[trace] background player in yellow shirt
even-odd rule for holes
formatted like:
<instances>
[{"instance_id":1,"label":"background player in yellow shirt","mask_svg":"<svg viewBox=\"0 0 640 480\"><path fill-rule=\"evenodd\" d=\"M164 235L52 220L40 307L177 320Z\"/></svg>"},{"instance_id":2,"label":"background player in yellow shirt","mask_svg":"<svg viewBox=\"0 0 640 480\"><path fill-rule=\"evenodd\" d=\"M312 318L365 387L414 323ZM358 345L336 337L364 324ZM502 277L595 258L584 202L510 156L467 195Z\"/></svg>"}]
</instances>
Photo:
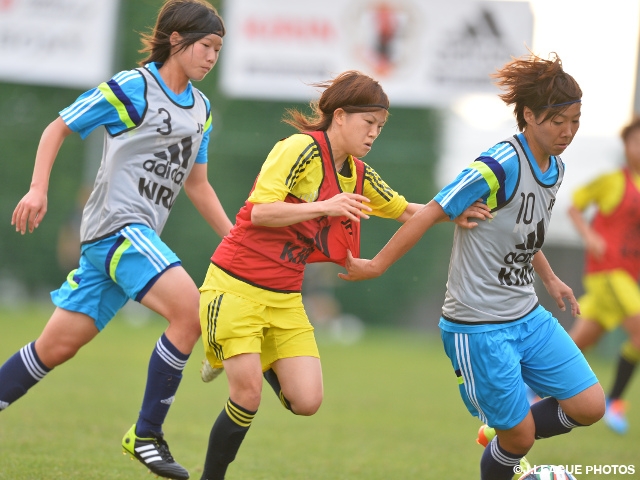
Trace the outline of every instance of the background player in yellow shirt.
<instances>
[{"instance_id":1,"label":"background player in yellow shirt","mask_svg":"<svg viewBox=\"0 0 640 480\"><path fill-rule=\"evenodd\" d=\"M625 415L625 403L620 399L640 358L640 290L638 283L640 272L640 118L636 118L621 131L625 149L626 165L616 171L602 175L574 192L572 205L569 210L569 215L584 242L586 250L585 275L583 279L585 293L579 300L581 315L570 329L570 334L580 349L584 350L592 346L607 332L621 326L628 334L628 339L621 348L615 380L607 399L607 408L604 418L606 424L620 435L627 431L628 425ZM584 213L589 207L595 207L596 211L592 221L586 221Z\"/></svg>"}]
</instances>

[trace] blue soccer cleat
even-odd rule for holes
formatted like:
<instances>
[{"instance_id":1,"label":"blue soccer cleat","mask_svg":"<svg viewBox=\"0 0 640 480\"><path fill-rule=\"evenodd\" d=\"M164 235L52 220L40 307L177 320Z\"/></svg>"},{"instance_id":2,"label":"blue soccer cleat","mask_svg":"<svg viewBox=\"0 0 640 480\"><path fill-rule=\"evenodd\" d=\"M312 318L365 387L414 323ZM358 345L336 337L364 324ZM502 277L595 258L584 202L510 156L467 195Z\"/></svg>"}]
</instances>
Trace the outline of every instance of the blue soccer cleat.
<instances>
[{"instance_id":1,"label":"blue soccer cleat","mask_svg":"<svg viewBox=\"0 0 640 480\"><path fill-rule=\"evenodd\" d=\"M628 422L626 416L626 402L619 399L612 400L607 400L606 405L606 409L604 417L604 421L609 428L620 435L627 433L628 429Z\"/></svg>"}]
</instances>

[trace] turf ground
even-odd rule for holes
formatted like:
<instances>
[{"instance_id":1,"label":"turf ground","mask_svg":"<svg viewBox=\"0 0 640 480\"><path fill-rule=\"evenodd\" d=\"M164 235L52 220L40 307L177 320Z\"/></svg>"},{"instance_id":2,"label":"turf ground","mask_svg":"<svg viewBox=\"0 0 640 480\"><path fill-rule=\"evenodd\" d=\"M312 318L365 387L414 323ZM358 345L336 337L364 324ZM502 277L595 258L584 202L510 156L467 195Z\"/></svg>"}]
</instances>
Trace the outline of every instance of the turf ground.
<instances>
[{"instance_id":1,"label":"turf ground","mask_svg":"<svg viewBox=\"0 0 640 480\"><path fill-rule=\"evenodd\" d=\"M477 479L481 449L474 441L479 422L467 413L458 395L455 377L435 333L421 333L393 330L368 330L362 340L351 347L319 337L324 372L325 400L319 412L313 417L297 417L284 410L266 383L261 407L237 458L228 471L227 480L384 480ZM21 400L0 414L0 480L99 479L108 480L150 478L143 466L122 455L119 441L135 419L141 402L149 354L165 325L157 318L136 324L120 316L73 360L54 371ZM629 390L631 431L624 437L611 433L603 423L562 436L537 442L528 458L535 464L552 464L594 466L632 465L636 473L632 475L599 474L577 475L578 479L640 479L640 380L636 379ZM190 470L192 480L200 477L209 431L228 395L224 375L208 385L201 382L198 371L202 355L199 344L185 370L182 384L165 426L166 437L177 460ZM29 310L0 310L0 362L38 335L51 309L34 308ZM610 384L614 360L593 354L588 357L605 388Z\"/></svg>"}]
</instances>

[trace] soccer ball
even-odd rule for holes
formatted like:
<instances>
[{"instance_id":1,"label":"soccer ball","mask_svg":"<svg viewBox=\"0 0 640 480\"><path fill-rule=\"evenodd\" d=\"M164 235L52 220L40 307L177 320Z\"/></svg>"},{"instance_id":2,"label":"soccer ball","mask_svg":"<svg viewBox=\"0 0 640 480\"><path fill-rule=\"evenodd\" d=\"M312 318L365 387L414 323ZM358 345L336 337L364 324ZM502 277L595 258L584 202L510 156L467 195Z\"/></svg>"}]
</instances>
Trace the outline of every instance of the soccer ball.
<instances>
[{"instance_id":1,"label":"soccer ball","mask_svg":"<svg viewBox=\"0 0 640 480\"><path fill-rule=\"evenodd\" d=\"M539 465L532 468L519 477L519 480L577 480L574 476L568 472L565 471L563 467L555 465Z\"/></svg>"}]
</instances>

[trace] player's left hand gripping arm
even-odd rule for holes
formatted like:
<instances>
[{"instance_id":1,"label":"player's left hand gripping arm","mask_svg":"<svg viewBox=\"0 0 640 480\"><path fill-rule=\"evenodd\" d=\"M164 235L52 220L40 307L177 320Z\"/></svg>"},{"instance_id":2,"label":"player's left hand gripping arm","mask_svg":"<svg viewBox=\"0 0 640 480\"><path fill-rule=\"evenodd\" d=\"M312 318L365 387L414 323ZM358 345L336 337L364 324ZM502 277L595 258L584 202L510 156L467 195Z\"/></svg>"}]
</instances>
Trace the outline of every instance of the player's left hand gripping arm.
<instances>
[{"instance_id":1,"label":"player's left hand gripping arm","mask_svg":"<svg viewBox=\"0 0 640 480\"><path fill-rule=\"evenodd\" d=\"M58 152L64 140L73 131L64 123L63 119L59 117L46 127L42 134L36 155L35 164L29 191L19 202L12 215L11 225L15 225L17 231L24 235L27 230L31 233L39 226L47 211L47 196L49 185L50 174Z\"/></svg>"},{"instance_id":2,"label":"player's left hand gripping arm","mask_svg":"<svg viewBox=\"0 0 640 480\"><path fill-rule=\"evenodd\" d=\"M476 201L471 205L461 214L452 221L461 228L472 229L478 225L477 221L472 221L472 219L486 220L494 218L492 217L491 210L481 199Z\"/></svg>"},{"instance_id":3,"label":"player's left hand gripping arm","mask_svg":"<svg viewBox=\"0 0 640 480\"><path fill-rule=\"evenodd\" d=\"M551 297L555 300L560 310L565 311L565 306L564 299L567 299L571 307L571 312L572 316L580 315L580 308L571 288L559 279L552 270L550 265L547 260L542 251L538 251L533 257L532 264L536 273L540 278Z\"/></svg>"},{"instance_id":4,"label":"player's left hand gripping arm","mask_svg":"<svg viewBox=\"0 0 640 480\"><path fill-rule=\"evenodd\" d=\"M432 200L421 208L409 219L403 224L380 252L371 260L353 258L350 252L348 252L346 263L347 274L339 274L340 278L350 281L364 280L380 276L394 263L415 245L430 227L449 218L438 203Z\"/></svg>"},{"instance_id":5,"label":"player's left hand gripping arm","mask_svg":"<svg viewBox=\"0 0 640 480\"><path fill-rule=\"evenodd\" d=\"M193 167L185 182L184 188L186 194L201 215L213 229L221 238L228 234L233 225L224 210L213 188L209 182L207 172L207 163L196 163Z\"/></svg>"}]
</instances>

